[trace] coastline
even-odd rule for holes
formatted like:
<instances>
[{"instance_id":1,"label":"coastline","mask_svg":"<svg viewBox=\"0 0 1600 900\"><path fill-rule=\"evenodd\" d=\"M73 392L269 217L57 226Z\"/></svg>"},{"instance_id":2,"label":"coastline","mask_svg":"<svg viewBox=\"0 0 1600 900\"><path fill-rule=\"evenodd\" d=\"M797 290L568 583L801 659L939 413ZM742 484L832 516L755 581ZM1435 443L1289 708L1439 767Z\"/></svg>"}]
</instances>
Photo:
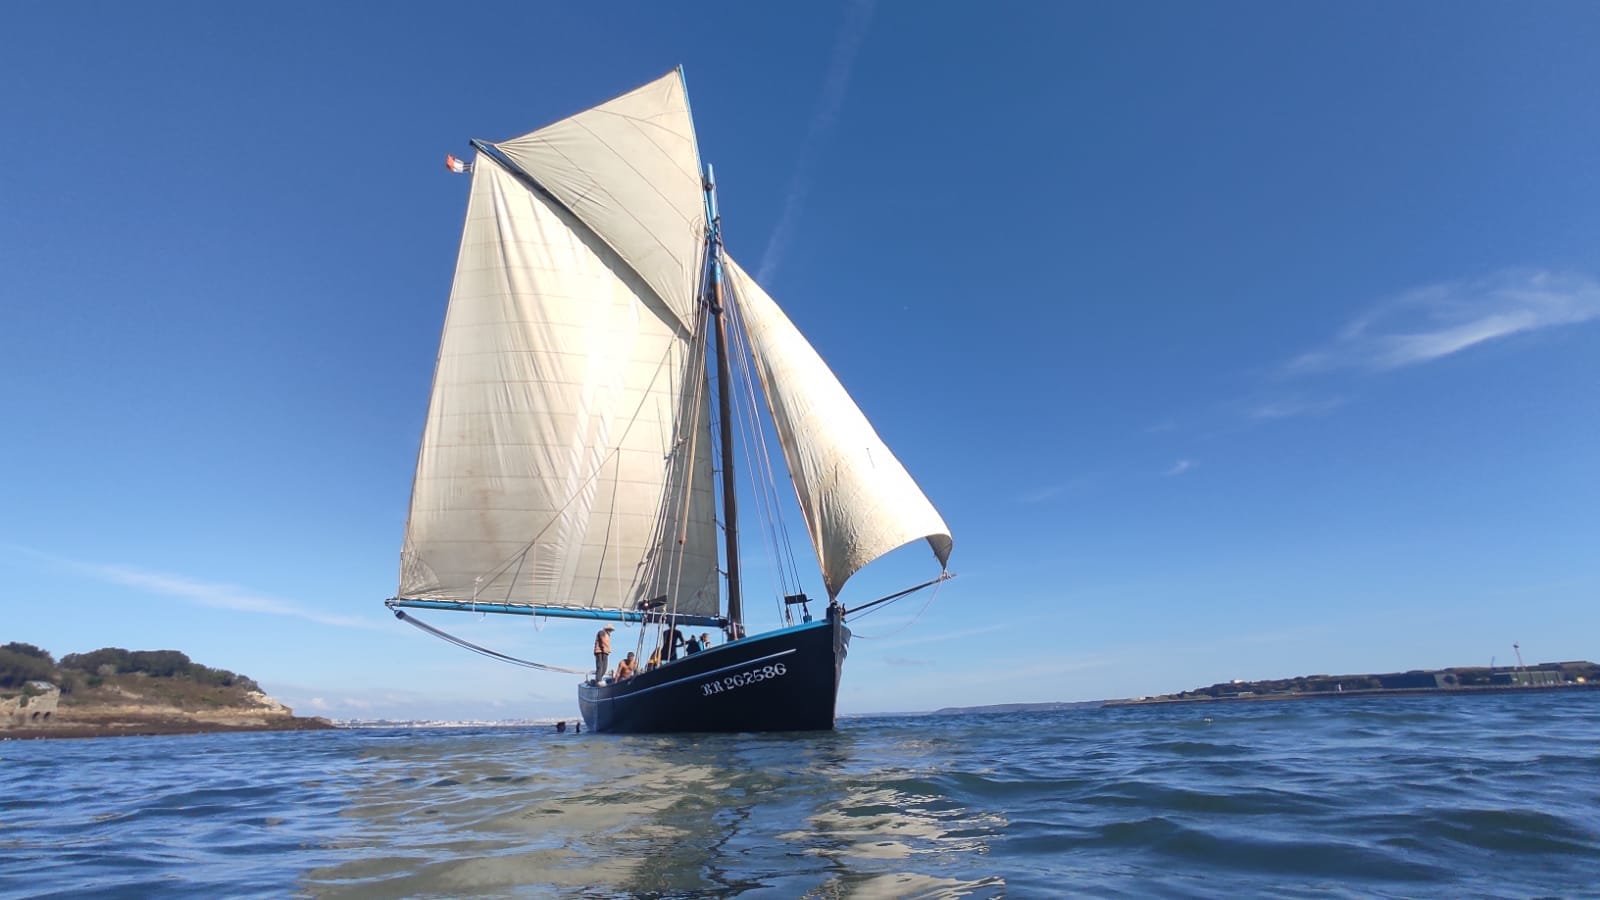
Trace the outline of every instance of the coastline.
<instances>
[{"instance_id":1,"label":"coastline","mask_svg":"<svg viewBox=\"0 0 1600 900\"><path fill-rule=\"evenodd\" d=\"M230 671L197 664L177 650L136 651L107 647L84 654L67 654L59 664L49 652L31 644L14 642L0 646L0 740L20 740L202 734L248 731L295 731L331 729L337 726L325 718L295 716L293 710L265 693L254 680Z\"/></svg>"},{"instance_id":2,"label":"coastline","mask_svg":"<svg viewBox=\"0 0 1600 900\"><path fill-rule=\"evenodd\" d=\"M94 721L90 720L74 721L67 719L49 725L0 729L0 741L20 740L189 735L243 732L263 732L332 730L338 727L327 719L310 717L278 716L263 716L254 721L243 721L243 717L228 719L212 719L192 717L177 713L165 715L121 716L114 720Z\"/></svg>"},{"instance_id":3,"label":"coastline","mask_svg":"<svg viewBox=\"0 0 1600 900\"><path fill-rule=\"evenodd\" d=\"M1564 684L1467 686L1448 688L1433 687L1357 689L1337 691L1252 693L1220 696L1158 697L1106 700L1102 705L1115 707L1202 703L1282 701L1388 696L1475 696L1593 690L1600 689L1600 683L1562 683Z\"/></svg>"}]
</instances>

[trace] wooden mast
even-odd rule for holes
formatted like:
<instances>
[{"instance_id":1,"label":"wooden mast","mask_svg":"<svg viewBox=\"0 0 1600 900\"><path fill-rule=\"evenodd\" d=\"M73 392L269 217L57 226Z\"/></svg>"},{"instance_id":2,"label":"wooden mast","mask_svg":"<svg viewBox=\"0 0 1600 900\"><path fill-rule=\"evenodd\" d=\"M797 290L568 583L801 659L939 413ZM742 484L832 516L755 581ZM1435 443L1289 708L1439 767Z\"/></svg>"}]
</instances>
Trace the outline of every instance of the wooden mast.
<instances>
[{"instance_id":1,"label":"wooden mast","mask_svg":"<svg viewBox=\"0 0 1600 900\"><path fill-rule=\"evenodd\" d=\"M725 549L728 583L727 615L730 638L743 637L742 611L732 426L731 375L722 276L722 248L713 169L708 163L704 185L708 221L707 246L709 271L707 298L713 316L718 375L717 379Z\"/></svg>"}]
</instances>

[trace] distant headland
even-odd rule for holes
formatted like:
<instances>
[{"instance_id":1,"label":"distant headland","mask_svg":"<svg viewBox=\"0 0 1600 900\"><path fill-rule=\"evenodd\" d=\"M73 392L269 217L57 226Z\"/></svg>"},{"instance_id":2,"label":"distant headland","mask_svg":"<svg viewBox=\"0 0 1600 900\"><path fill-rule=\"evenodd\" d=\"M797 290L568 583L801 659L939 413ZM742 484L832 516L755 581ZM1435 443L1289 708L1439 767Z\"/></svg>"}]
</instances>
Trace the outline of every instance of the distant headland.
<instances>
[{"instance_id":1,"label":"distant headland","mask_svg":"<svg viewBox=\"0 0 1600 900\"><path fill-rule=\"evenodd\" d=\"M1247 681L1237 680L1173 694L1107 701L1106 705L1234 700L1266 700L1406 694L1462 694L1540 690L1600 688L1600 665L1586 661L1539 663L1529 666L1463 667L1378 674L1313 675L1282 679Z\"/></svg>"},{"instance_id":2,"label":"distant headland","mask_svg":"<svg viewBox=\"0 0 1600 900\"><path fill-rule=\"evenodd\" d=\"M49 652L30 644L14 642L0 646L0 739L188 734L239 731L274 731L334 728L326 719L294 716L293 711L265 694L254 680L239 674L194 663L186 654L172 650L138 651L107 647L84 654L67 654L58 663Z\"/></svg>"}]
</instances>

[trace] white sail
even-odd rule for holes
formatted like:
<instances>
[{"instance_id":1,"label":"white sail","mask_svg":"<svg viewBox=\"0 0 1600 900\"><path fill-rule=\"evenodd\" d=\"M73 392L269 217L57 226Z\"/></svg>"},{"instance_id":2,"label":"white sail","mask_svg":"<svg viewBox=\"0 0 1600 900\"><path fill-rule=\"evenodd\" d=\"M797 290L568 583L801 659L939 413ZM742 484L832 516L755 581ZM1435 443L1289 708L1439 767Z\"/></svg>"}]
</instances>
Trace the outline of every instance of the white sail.
<instances>
[{"instance_id":1,"label":"white sail","mask_svg":"<svg viewBox=\"0 0 1600 900\"><path fill-rule=\"evenodd\" d=\"M672 594L681 613L717 615L716 551L707 439L704 363L694 351L691 306L663 294L587 227L481 153L474 167L472 190L418 463L402 557L400 597L627 609L646 598Z\"/></svg>"},{"instance_id":2,"label":"white sail","mask_svg":"<svg viewBox=\"0 0 1600 900\"><path fill-rule=\"evenodd\" d=\"M693 321L700 278L705 229L704 193L695 134L681 75L675 71L629 93L521 137L494 145L597 233L663 298L687 328Z\"/></svg>"},{"instance_id":3,"label":"white sail","mask_svg":"<svg viewBox=\"0 0 1600 900\"><path fill-rule=\"evenodd\" d=\"M849 576L885 553L919 538L925 537L942 566L947 563L953 544L947 525L902 465L889 450L830 369L764 290L729 257L725 257L739 314L750 338L767 399L820 563L829 598L837 596Z\"/></svg>"}]
</instances>

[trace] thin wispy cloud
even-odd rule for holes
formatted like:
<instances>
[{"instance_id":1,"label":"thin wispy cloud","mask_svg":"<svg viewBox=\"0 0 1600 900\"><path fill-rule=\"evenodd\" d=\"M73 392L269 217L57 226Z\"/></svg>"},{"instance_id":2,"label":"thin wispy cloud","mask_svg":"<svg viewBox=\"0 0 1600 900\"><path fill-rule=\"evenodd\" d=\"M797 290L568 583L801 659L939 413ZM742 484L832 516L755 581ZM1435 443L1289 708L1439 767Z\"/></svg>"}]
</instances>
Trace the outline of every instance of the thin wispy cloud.
<instances>
[{"instance_id":1,"label":"thin wispy cloud","mask_svg":"<svg viewBox=\"0 0 1600 900\"><path fill-rule=\"evenodd\" d=\"M757 273L757 280L766 283L776 271L789 241L790 233L809 190L812 162L817 149L832 132L849 85L852 70L860 45L868 30L875 9L875 0L857 0L849 6L834 49L823 90L800 150L783 209L763 254Z\"/></svg>"},{"instance_id":2,"label":"thin wispy cloud","mask_svg":"<svg viewBox=\"0 0 1600 900\"><path fill-rule=\"evenodd\" d=\"M1239 633L1216 639L1215 644L1219 646L1240 646L1261 645L1274 646L1303 643L1324 637L1333 630L1326 624L1318 623L1295 628Z\"/></svg>"},{"instance_id":3,"label":"thin wispy cloud","mask_svg":"<svg viewBox=\"0 0 1600 900\"><path fill-rule=\"evenodd\" d=\"M1337 396L1322 398L1287 397L1255 404L1246 411L1248 418L1259 421L1322 414L1344 405L1347 401L1346 397Z\"/></svg>"},{"instance_id":4,"label":"thin wispy cloud","mask_svg":"<svg viewBox=\"0 0 1600 900\"><path fill-rule=\"evenodd\" d=\"M1071 478L1065 481L1038 485L1017 496L1017 502L1030 505L1045 502L1066 495L1079 494L1096 486L1102 477L1098 472Z\"/></svg>"},{"instance_id":5,"label":"thin wispy cloud","mask_svg":"<svg viewBox=\"0 0 1600 900\"><path fill-rule=\"evenodd\" d=\"M1033 504L1043 502L1059 495L1065 489L1065 485L1058 484L1041 487L1028 492L1019 497L1020 502L1027 504Z\"/></svg>"},{"instance_id":6,"label":"thin wispy cloud","mask_svg":"<svg viewBox=\"0 0 1600 900\"><path fill-rule=\"evenodd\" d=\"M1052 683L1048 680L1061 676L1114 665L1122 661L1102 656L1075 659L1047 661L1018 668L1007 668L1000 670L962 674L962 685L978 685L999 682L1030 683Z\"/></svg>"},{"instance_id":7,"label":"thin wispy cloud","mask_svg":"<svg viewBox=\"0 0 1600 900\"><path fill-rule=\"evenodd\" d=\"M1173 477L1181 475L1192 470L1196 464L1194 460L1188 459L1179 459L1162 474L1167 477Z\"/></svg>"},{"instance_id":8,"label":"thin wispy cloud","mask_svg":"<svg viewBox=\"0 0 1600 900\"><path fill-rule=\"evenodd\" d=\"M876 646L882 650L888 650L930 643L935 643L963 639L1012 627L1004 622L956 631L902 639L890 640ZM871 639L871 635L861 635L856 636Z\"/></svg>"},{"instance_id":9,"label":"thin wispy cloud","mask_svg":"<svg viewBox=\"0 0 1600 900\"><path fill-rule=\"evenodd\" d=\"M1600 284L1583 274L1509 269L1479 280L1429 285L1401 294L1352 321L1326 346L1297 357L1284 368L1287 375L1304 375L1343 369L1382 372L1437 360L1494 340L1528 332L1581 323L1600 318Z\"/></svg>"},{"instance_id":10,"label":"thin wispy cloud","mask_svg":"<svg viewBox=\"0 0 1600 900\"><path fill-rule=\"evenodd\" d=\"M182 600L200 606L244 612L288 616L337 627L378 628L377 622L359 618L334 615L303 608L285 600L252 592L234 585L197 580L186 576L121 565L88 562L57 556L17 545L5 545L9 549L102 582L136 589L151 594Z\"/></svg>"}]
</instances>

